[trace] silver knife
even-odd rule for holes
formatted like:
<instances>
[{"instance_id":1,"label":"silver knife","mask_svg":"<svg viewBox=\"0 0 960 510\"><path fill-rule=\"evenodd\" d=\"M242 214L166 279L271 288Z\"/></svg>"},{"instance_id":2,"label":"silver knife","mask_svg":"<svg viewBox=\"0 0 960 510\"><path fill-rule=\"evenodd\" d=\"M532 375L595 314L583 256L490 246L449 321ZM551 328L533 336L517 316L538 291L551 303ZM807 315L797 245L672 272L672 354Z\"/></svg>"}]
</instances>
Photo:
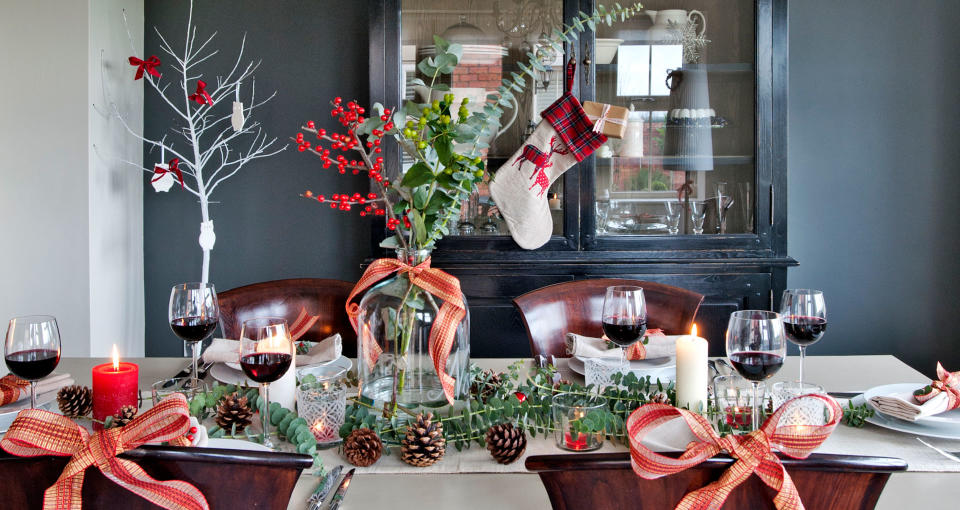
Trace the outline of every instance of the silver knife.
<instances>
[{"instance_id":1,"label":"silver knife","mask_svg":"<svg viewBox=\"0 0 960 510\"><path fill-rule=\"evenodd\" d=\"M191 361L171 378L167 382L162 385L162 388L167 388L174 385L176 380L189 376L192 370L192 361Z\"/></svg>"},{"instance_id":2,"label":"silver knife","mask_svg":"<svg viewBox=\"0 0 960 510\"><path fill-rule=\"evenodd\" d=\"M349 487L352 478L356 468L352 468L344 477L335 493L331 499L328 510L338 510L345 496L346 492Z\"/></svg>"},{"instance_id":3,"label":"silver knife","mask_svg":"<svg viewBox=\"0 0 960 510\"><path fill-rule=\"evenodd\" d=\"M338 479L344 465L338 465L324 476L313 493L308 500L307 505L307 510L313 510L319 508L326 497L333 488L337 479Z\"/></svg>"}]
</instances>

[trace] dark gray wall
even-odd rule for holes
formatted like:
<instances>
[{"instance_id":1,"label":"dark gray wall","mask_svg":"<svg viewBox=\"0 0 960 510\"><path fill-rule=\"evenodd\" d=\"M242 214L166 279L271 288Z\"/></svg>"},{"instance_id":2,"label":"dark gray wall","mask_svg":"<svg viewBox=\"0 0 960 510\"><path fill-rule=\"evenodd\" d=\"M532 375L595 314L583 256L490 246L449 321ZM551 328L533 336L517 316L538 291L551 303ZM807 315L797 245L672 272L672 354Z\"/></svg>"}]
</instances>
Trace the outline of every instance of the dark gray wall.
<instances>
[{"instance_id":1,"label":"dark gray wall","mask_svg":"<svg viewBox=\"0 0 960 510\"><path fill-rule=\"evenodd\" d=\"M960 229L957 199L960 195L960 95L957 88L960 78L960 2L952 0L795 0L790 3L789 178L789 253L801 263L788 274L789 286L819 288L825 290L830 324L824 339L808 351L812 354L892 353L931 376L937 359L953 370L960 370L958 276L957 263Z\"/></svg>"},{"instance_id":2,"label":"dark gray wall","mask_svg":"<svg viewBox=\"0 0 960 510\"><path fill-rule=\"evenodd\" d=\"M234 63L244 31L248 34L245 59L263 59L255 80L259 96L277 90L277 97L256 114L270 136L277 136L283 145L307 119L315 119L321 127L333 128L327 102L337 95L365 102L368 94L367 1L317 0L302 1L206 0L194 3L194 21L198 26L198 40L218 31L212 46L221 52L200 66L209 84L217 74L225 75ZM359 278L359 262L367 255L370 241L369 226L355 214L340 214L298 197L303 190L348 191L367 189L362 177L343 176L320 168L316 157L297 152L295 144L276 157L254 161L216 189L211 212L218 238L212 255L210 280L221 290L259 281L293 277ZM147 356L181 355L183 346L166 325L170 286L200 279L201 253L197 241L201 211L195 197L174 188L168 193L155 193L149 185L144 186L144 234ZM152 27L156 26L175 48L183 49L188 2L147 0L145 8L146 55L156 54L167 63ZM148 90L145 96L145 132L153 137L174 125L174 115L156 94ZM158 155L145 154L145 161L157 161Z\"/></svg>"}]
</instances>

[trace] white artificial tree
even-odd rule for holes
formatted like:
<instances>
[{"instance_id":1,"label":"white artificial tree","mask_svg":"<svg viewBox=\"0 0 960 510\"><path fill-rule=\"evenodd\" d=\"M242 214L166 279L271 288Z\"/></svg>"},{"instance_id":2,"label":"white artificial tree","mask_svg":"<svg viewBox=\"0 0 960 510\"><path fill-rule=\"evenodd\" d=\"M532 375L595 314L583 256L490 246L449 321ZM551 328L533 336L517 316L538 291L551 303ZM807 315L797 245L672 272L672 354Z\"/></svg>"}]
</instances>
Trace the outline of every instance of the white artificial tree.
<instances>
[{"instance_id":1,"label":"white artificial tree","mask_svg":"<svg viewBox=\"0 0 960 510\"><path fill-rule=\"evenodd\" d=\"M171 127L175 139L182 137L182 142L168 141L167 134L157 139L135 132L113 104L113 112L128 132L150 147L150 153L159 148L160 162L154 165L123 161L153 176L152 183L157 191L168 191L176 182L199 199L202 219L199 240L203 254L201 282L207 283L209 277L210 253L216 240L209 208L210 198L219 184L233 176L252 160L273 156L287 147L275 148L276 138L268 140L259 123L250 121L253 111L272 99L276 92L260 102L256 102L254 73L261 61L247 63L241 70L245 40L244 36L236 61L227 76L216 76L214 85L207 92L209 96L198 95L197 83L205 84L197 66L217 54L219 50L203 51L216 35L216 31L200 45L196 45L196 28L191 21L193 4L191 1L183 53L178 54L159 31L154 27L163 51L174 60L171 64L164 63L155 69L162 75L156 78L148 71L143 73L143 78L179 118L180 125ZM165 160L168 153L177 159L184 181L177 180ZM249 100L246 107L240 100L241 85L249 83ZM232 110L223 114L221 106L233 98ZM130 36L134 55L136 49ZM175 74L172 80L165 77Z\"/></svg>"}]
</instances>

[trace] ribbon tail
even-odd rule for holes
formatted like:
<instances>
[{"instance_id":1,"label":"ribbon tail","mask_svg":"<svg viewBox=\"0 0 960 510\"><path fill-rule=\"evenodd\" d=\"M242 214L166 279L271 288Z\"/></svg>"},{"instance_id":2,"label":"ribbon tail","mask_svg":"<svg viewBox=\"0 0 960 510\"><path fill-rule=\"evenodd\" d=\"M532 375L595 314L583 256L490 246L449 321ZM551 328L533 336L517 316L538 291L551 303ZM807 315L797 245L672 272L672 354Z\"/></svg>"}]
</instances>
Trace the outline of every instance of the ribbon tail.
<instances>
[{"instance_id":1,"label":"ribbon tail","mask_svg":"<svg viewBox=\"0 0 960 510\"><path fill-rule=\"evenodd\" d=\"M44 495L43 510L82 510L82 487L84 479L84 471L81 471L71 476L61 476L54 485L45 490Z\"/></svg>"},{"instance_id":2,"label":"ribbon tail","mask_svg":"<svg viewBox=\"0 0 960 510\"><path fill-rule=\"evenodd\" d=\"M686 495L675 508L679 510L719 510L731 492L748 478L754 472L747 463L739 459L733 466L724 471L720 478L712 483Z\"/></svg>"},{"instance_id":3,"label":"ribbon tail","mask_svg":"<svg viewBox=\"0 0 960 510\"><path fill-rule=\"evenodd\" d=\"M209 510L209 506L203 494L192 484L178 480L159 481L151 477L139 466L133 462L125 459L113 458L108 462L99 466L105 476L119 485L156 505L169 510Z\"/></svg>"},{"instance_id":4,"label":"ribbon tail","mask_svg":"<svg viewBox=\"0 0 960 510\"><path fill-rule=\"evenodd\" d=\"M444 393L448 401L453 404L455 400L456 379L447 373L446 366L459 325L466 314L464 309L455 306L449 302L445 302L442 306L434 324L431 328L429 350Z\"/></svg>"}]
</instances>

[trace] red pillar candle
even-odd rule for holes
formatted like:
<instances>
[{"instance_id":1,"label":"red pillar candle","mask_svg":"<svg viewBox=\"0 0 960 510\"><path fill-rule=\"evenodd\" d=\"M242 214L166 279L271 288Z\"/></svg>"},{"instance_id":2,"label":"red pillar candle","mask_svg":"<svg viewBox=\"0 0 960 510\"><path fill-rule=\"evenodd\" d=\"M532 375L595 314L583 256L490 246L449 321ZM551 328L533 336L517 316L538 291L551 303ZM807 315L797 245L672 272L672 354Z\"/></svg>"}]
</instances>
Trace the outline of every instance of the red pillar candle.
<instances>
[{"instance_id":1,"label":"red pillar candle","mask_svg":"<svg viewBox=\"0 0 960 510\"><path fill-rule=\"evenodd\" d=\"M120 362L114 345L113 362L96 366L92 369L93 393L93 418L102 422L106 417L118 414L122 406L129 405L137 406L139 389L138 380L138 365L127 362ZM96 422L94 429L99 430L103 428Z\"/></svg>"}]
</instances>

